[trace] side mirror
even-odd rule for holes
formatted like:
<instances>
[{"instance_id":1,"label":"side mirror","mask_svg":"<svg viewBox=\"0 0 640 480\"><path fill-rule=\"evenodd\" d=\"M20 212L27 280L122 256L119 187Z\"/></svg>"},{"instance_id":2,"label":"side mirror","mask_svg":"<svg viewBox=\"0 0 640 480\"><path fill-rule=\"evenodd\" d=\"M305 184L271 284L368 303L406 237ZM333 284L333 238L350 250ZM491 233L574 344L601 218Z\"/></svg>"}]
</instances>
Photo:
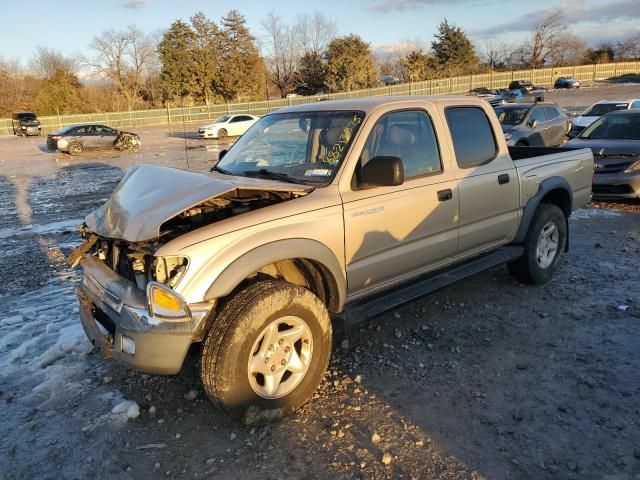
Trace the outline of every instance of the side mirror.
<instances>
[{"instance_id":1,"label":"side mirror","mask_svg":"<svg viewBox=\"0 0 640 480\"><path fill-rule=\"evenodd\" d=\"M538 123L537 120L534 119L529 121L529 125L531 128L535 128L536 127Z\"/></svg>"},{"instance_id":2,"label":"side mirror","mask_svg":"<svg viewBox=\"0 0 640 480\"><path fill-rule=\"evenodd\" d=\"M220 151L218 159L218 161L222 160L229 150L225 149L221 151Z\"/></svg>"},{"instance_id":3,"label":"side mirror","mask_svg":"<svg viewBox=\"0 0 640 480\"><path fill-rule=\"evenodd\" d=\"M380 186L394 186L401 185L404 181L404 170L402 162L400 158L392 156L376 156L367 162L362 168L360 178L360 184L367 187Z\"/></svg>"}]
</instances>

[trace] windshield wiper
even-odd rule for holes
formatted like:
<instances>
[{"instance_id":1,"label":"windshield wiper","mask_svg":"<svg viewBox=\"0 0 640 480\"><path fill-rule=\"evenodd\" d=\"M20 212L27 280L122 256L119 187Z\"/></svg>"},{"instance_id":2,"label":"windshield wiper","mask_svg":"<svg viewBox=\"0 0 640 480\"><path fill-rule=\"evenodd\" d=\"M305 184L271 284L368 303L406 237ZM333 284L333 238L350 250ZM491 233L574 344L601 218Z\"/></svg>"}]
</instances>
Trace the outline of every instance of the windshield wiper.
<instances>
[{"instance_id":1,"label":"windshield wiper","mask_svg":"<svg viewBox=\"0 0 640 480\"><path fill-rule=\"evenodd\" d=\"M257 170L248 170L243 172L243 175L250 177L254 177L265 178L283 181L285 182L299 184L304 182L290 178L287 174L279 172L270 171L265 169L261 169Z\"/></svg>"},{"instance_id":2,"label":"windshield wiper","mask_svg":"<svg viewBox=\"0 0 640 480\"><path fill-rule=\"evenodd\" d=\"M217 165L216 165L209 170L212 171L216 171L226 175L233 175L235 174L231 172L222 168Z\"/></svg>"}]
</instances>

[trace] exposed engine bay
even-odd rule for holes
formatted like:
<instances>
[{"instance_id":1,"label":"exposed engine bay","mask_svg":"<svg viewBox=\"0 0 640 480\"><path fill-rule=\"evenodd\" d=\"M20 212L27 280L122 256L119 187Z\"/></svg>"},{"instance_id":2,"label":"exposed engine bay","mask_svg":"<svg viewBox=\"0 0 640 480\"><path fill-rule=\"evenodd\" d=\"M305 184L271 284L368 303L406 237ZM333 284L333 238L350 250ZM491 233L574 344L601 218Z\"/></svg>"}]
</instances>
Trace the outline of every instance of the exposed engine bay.
<instances>
[{"instance_id":1,"label":"exposed engine bay","mask_svg":"<svg viewBox=\"0 0 640 480\"><path fill-rule=\"evenodd\" d=\"M148 281L156 281L173 288L179 281L187 269L188 261L186 257L159 257L154 254L162 245L186 233L231 217L306 195L309 191L276 191L238 187L223 194L210 198L199 204L183 211L161 224L159 230L159 236L149 240L134 242L119 238L110 238L96 234L85 222L77 228L84 243L69 255L68 262L74 267L87 255L92 255L102 261L112 270L136 284L139 289L145 291Z\"/></svg>"}]
</instances>

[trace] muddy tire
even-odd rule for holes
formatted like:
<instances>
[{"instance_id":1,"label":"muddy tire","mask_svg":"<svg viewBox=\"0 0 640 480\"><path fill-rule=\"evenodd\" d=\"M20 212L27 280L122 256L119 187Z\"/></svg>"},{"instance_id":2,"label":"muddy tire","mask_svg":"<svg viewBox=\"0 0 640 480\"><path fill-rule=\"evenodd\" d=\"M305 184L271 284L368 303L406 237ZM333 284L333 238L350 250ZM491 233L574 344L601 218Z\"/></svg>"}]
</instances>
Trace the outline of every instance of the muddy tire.
<instances>
[{"instance_id":1,"label":"muddy tire","mask_svg":"<svg viewBox=\"0 0 640 480\"><path fill-rule=\"evenodd\" d=\"M221 128L223 129L219 129L217 133L217 138L220 139L226 139L228 135L228 132L225 130L227 129Z\"/></svg>"},{"instance_id":2,"label":"muddy tire","mask_svg":"<svg viewBox=\"0 0 640 480\"><path fill-rule=\"evenodd\" d=\"M68 146L68 151L69 155L73 156L77 156L81 154L83 150L83 148L81 144L76 142L72 143Z\"/></svg>"},{"instance_id":3,"label":"muddy tire","mask_svg":"<svg viewBox=\"0 0 640 480\"><path fill-rule=\"evenodd\" d=\"M120 150L127 151L133 149L133 142L131 138L132 137L125 136L122 140L120 144Z\"/></svg>"},{"instance_id":4,"label":"muddy tire","mask_svg":"<svg viewBox=\"0 0 640 480\"><path fill-rule=\"evenodd\" d=\"M332 330L329 314L319 298L303 287L276 280L268 280L254 283L242 289L227 301L218 313L204 340L200 359L201 379L206 393L215 405L247 424L260 424L279 419L294 411L305 403L315 392L327 367L332 345Z\"/></svg>"},{"instance_id":5,"label":"muddy tire","mask_svg":"<svg viewBox=\"0 0 640 480\"><path fill-rule=\"evenodd\" d=\"M523 256L517 260L508 264L509 272L518 280L523 283L540 285L549 281L553 275L554 271L563 255L567 239L567 225L565 217L561 209L554 204L541 204L535 213L524 241L525 252Z\"/></svg>"}]
</instances>

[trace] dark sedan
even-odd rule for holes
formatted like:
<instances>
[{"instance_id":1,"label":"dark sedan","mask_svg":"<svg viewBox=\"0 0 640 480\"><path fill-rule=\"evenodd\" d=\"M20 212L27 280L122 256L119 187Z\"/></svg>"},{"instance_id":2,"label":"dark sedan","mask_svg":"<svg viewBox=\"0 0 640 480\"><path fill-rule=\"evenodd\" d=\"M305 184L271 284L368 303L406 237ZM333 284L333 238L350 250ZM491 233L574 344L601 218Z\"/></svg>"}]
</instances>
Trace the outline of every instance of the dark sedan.
<instances>
[{"instance_id":1,"label":"dark sedan","mask_svg":"<svg viewBox=\"0 0 640 480\"><path fill-rule=\"evenodd\" d=\"M502 126L508 146L557 146L563 142L570 127L570 121L566 114L557 105L550 103L516 103L496 107L495 112Z\"/></svg>"},{"instance_id":2,"label":"dark sedan","mask_svg":"<svg viewBox=\"0 0 640 480\"><path fill-rule=\"evenodd\" d=\"M594 156L593 196L597 198L640 198L640 111L622 110L609 113L601 117L584 130L579 136L567 142L564 146L572 148L591 148Z\"/></svg>"},{"instance_id":3,"label":"dark sedan","mask_svg":"<svg viewBox=\"0 0 640 480\"><path fill-rule=\"evenodd\" d=\"M554 84L554 88L558 89L563 88L581 88L581 82L575 78L569 77L558 77Z\"/></svg>"},{"instance_id":4,"label":"dark sedan","mask_svg":"<svg viewBox=\"0 0 640 480\"><path fill-rule=\"evenodd\" d=\"M60 151L75 156L89 149L104 149L115 148L123 150L128 150L141 145L140 138L138 135L130 132L125 132L102 125L72 125L52 134L49 134L47 138L47 146L51 149Z\"/></svg>"}]
</instances>

